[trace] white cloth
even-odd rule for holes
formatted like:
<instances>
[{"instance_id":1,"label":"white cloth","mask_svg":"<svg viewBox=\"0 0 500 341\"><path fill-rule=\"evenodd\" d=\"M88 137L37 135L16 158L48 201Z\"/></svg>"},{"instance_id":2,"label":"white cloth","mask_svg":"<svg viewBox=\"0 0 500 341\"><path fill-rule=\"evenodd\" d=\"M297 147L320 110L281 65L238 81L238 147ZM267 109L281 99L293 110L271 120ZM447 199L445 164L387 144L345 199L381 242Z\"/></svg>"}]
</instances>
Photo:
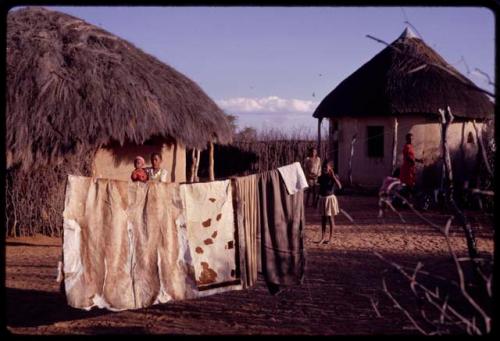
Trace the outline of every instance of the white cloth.
<instances>
[{"instance_id":1,"label":"white cloth","mask_svg":"<svg viewBox=\"0 0 500 341\"><path fill-rule=\"evenodd\" d=\"M293 195L299 191L309 187L303 170L299 162L295 162L289 165L277 168L285 184L288 194Z\"/></svg>"},{"instance_id":2,"label":"white cloth","mask_svg":"<svg viewBox=\"0 0 500 341\"><path fill-rule=\"evenodd\" d=\"M168 182L167 178L168 174L168 171L165 169L160 168L160 170L155 173L152 167L145 168L148 175L148 180L151 181L157 181L164 182L164 183Z\"/></svg>"}]
</instances>

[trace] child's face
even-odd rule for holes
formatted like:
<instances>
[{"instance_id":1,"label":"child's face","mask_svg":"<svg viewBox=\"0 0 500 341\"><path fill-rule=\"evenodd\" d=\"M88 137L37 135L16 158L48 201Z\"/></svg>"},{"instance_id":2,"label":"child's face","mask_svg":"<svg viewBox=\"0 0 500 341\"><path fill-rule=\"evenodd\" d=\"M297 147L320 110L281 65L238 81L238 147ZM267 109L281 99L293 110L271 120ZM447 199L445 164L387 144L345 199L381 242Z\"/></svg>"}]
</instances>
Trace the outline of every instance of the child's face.
<instances>
[{"instance_id":1,"label":"child's face","mask_svg":"<svg viewBox=\"0 0 500 341\"><path fill-rule=\"evenodd\" d=\"M144 166L144 162L141 162L143 161L138 159L134 161L134 164L135 168L142 168Z\"/></svg>"},{"instance_id":2,"label":"child's face","mask_svg":"<svg viewBox=\"0 0 500 341\"><path fill-rule=\"evenodd\" d=\"M156 168L160 168L161 160L159 156L158 155L154 155L151 159L151 161L153 168L158 169Z\"/></svg>"}]
</instances>

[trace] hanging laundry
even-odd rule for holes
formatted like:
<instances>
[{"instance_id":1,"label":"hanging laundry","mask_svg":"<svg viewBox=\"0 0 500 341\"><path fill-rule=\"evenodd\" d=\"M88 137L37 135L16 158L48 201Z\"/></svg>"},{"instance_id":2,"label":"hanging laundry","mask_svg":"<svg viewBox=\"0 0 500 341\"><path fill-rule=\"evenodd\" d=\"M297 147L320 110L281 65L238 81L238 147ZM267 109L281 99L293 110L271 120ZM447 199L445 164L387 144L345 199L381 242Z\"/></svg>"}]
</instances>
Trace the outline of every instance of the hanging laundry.
<instances>
[{"instance_id":1,"label":"hanging laundry","mask_svg":"<svg viewBox=\"0 0 500 341\"><path fill-rule=\"evenodd\" d=\"M286 186L280 178L280 174L276 169L258 175L258 183L260 214L260 227L258 231L259 247L258 253L262 255L259 267L272 294L282 287L302 283L305 269L305 255L303 239L305 224L305 217L303 203L303 191L299 191L292 195L287 194Z\"/></svg>"},{"instance_id":2,"label":"hanging laundry","mask_svg":"<svg viewBox=\"0 0 500 341\"><path fill-rule=\"evenodd\" d=\"M244 288L253 286L257 282L258 266L258 258L259 256L257 244L257 231L259 224L259 198L257 186L257 175L251 175L243 177L239 177L233 180L235 190L236 204L236 211L238 231L240 246L240 263L242 284Z\"/></svg>"},{"instance_id":3,"label":"hanging laundry","mask_svg":"<svg viewBox=\"0 0 500 341\"><path fill-rule=\"evenodd\" d=\"M229 180L200 183L181 185L181 194L184 201L187 232L197 286L201 294L206 291L206 295L225 291L242 289L240 278L240 269L236 251L239 246L235 225L231 184Z\"/></svg>"},{"instance_id":4,"label":"hanging laundry","mask_svg":"<svg viewBox=\"0 0 500 341\"><path fill-rule=\"evenodd\" d=\"M287 193L291 195L295 194L304 189L308 187L308 183L303 170L299 162L293 162L295 163L277 168L284 182L286 187Z\"/></svg>"},{"instance_id":5,"label":"hanging laundry","mask_svg":"<svg viewBox=\"0 0 500 341\"><path fill-rule=\"evenodd\" d=\"M283 167L284 173L276 170L231 180L181 185L177 184L130 182L68 175L64 210L63 261L64 283L68 304L73 307L87 310L97 307L116 311L141 308L174 300L201 297L231 290L240 290L254 285L257 280L257 272L261 271L269 288L273 293L281 287L302 283L305 266L303 235L305 221L299 170L294 165ZM288 194L286 183L295 182L293 195Z\"/></svg>"}]
</instances>

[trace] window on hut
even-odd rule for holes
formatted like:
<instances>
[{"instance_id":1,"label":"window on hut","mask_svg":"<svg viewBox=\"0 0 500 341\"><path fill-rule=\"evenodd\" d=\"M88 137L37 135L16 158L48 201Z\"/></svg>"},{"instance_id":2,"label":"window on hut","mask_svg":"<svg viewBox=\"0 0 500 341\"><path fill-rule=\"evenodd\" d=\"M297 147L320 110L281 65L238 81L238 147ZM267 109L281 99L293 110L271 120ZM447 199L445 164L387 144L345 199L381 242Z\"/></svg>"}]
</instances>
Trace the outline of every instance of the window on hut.
<instances>
[{"instance_id":1,"label":"window on hut","mask_svg":"<svg viewBox=\"0 0 500 341\"><path fill-rule=\"evenodd\" d=\"M367 126L367 145L368 157L377 158L384 158L384 126Z\"/></svg>"}]
</instances>

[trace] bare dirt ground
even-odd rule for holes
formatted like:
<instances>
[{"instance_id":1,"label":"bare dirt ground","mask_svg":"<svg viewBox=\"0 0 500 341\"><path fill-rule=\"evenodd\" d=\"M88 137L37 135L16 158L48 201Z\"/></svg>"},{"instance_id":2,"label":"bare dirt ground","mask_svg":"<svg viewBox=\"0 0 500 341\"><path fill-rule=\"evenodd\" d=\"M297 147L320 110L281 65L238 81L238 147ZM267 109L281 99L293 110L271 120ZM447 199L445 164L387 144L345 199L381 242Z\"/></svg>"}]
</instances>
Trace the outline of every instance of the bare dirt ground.
<instances>
[{"instance_id":1,"label":"bare dirt ground","mask_svg":"<svg viewBox=\"0 0 500 341\"><path fill-rule=\"evenodd\" d=\"M113 312L98 309L87 312L69 307L55 280L57 260L61 252L61 239L41 236L6 240L6 284L7 330L15 334L122 334L158 333L167 334L331 334L341 335L354 334L400 334L409 335L418 333L402 312L396 309L382 290L382 277L386 279L387 287L401 303L411 311L415 305L415 300L410 294L408 282L393 268L374 255L375 250L388 259L413 268L420 260L424 265L424 270L456 280L456 274L446 247L445 239L433 229L427 226L408 210L401 211L409 223L403 224L393 212L389 213L383 225L377 218L377 201L375 197L353 196L339 196L339 203L355 220L355 225L342 216L338 216L332 240L328 245L312 243L320 238L319 215L311 208L307 208L305 239L307 262L305 281L301 286L288 288L275 297L270 294L261 278L255 287L247 290L230 292L199 299L173 302L133 311ZM491 257L493 250L492 221L476 212L470 214L480 254ZM462 230L453 224L450 231L452 246L459 255L466 255L466 246ZM427 212L424 216L444 225L446 216L437 212Z\"/></svg>"}]
</instances>

